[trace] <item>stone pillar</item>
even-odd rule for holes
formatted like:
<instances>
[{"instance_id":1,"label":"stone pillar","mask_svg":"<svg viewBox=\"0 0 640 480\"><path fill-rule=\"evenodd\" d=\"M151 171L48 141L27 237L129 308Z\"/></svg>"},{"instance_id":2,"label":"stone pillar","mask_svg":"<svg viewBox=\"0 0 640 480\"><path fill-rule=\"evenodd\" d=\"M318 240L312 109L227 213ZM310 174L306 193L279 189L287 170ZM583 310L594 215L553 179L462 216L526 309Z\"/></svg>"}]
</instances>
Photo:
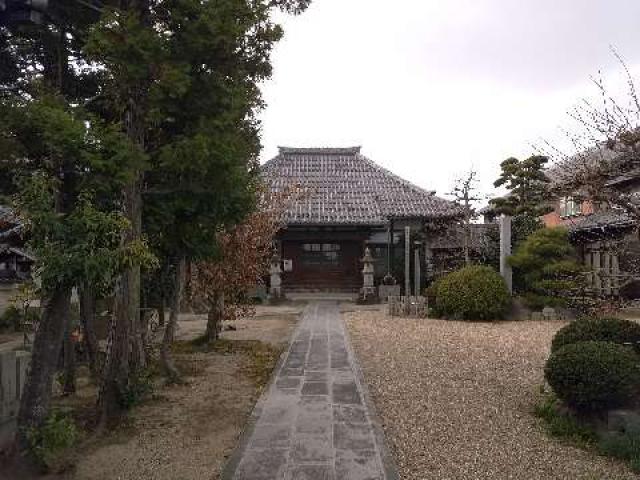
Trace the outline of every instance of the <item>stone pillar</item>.
<instances>
[{"instance_id":1,"label":"stone pillar","mask_svg":"<svg viewBox=\"0 0 640 480\"><path fill-rule=\"evenodd\" d=\"M405 286L404 293L407 297L411 296L411 289L410 266L410 253L411 249L410 236L410 226L405 226L404 230L405 236L405 264L404 268L405 272Z\"/></svg>"},{"instance_id":2,"label":"stone pillar","mask_svg":"<svg viewBox=\"0 0 640 480\"><path fill-rule=\"evenodd\" d=\"M512 270L507 261L508 258L511 254L511 217L503 214L499 218L500 240L500 273L504 279L510 293L513 291L512 282Z\"/></svg>"},{"instance_id":3,"label":"stone pillar","mask_svg":"<svg viewBox=\"0 0 640 480\"><path fill-rule=\"evenodd\" d=\"M282 270L280 264L280 259L279 255L274 255L272 258L270 268L270 288L269 292L271 299L277 300L283 298L282 286L282 282L281 278Z\"/></svg>"},{"instance_id":4,"label":"stone pillar","mask_svg":"<svg viewBox=\"0 0 640 480\"><path fill-rule=\"evenodd\" d=\"M362 272L363 276L363 286L360 292L361 294L361 300L366 301L371 301L376 299L376 289L374 283L374 260L371 254L370 248L366 246L364 256L361 261L363 262L363 268Z\"/></svg>"},{"instance_id":5,"label":"stone pillar","mask_svg":"<svg viewBox=\"0 0 640 480\"><path fill-rule=\"evenodd\" d=\"M414 294L416 297L420 296L421 276L420 252L419 246L417 243L414 253Z\"/></svg>"}]
</instances>

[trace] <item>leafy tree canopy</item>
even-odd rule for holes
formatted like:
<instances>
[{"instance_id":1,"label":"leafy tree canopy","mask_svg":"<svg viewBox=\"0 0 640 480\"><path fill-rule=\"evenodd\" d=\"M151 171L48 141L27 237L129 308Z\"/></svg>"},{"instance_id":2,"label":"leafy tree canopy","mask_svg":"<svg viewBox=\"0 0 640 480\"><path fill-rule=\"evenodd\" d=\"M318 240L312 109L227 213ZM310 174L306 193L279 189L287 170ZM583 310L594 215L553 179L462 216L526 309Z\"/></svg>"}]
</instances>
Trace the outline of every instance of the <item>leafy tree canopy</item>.
<instances>
[{"instance_id":1,"label":"leafy tree canopy","mask_svg":"<svg viewBox=\"0 0 640 480\"><path fill-rule=\"evenodd\" d=\"M545 156L535 155L523 160L512 157L507 159L501 163L501 175L494 183L494 187L504 187L509 191L506 196L494 199L490 203L498 214L505 214L513 216L522 215L540 216L546 214L550 209L548 203L550 196L548 187L550 182L543 170L549 159Z\"/></svg>"}]
</instances>

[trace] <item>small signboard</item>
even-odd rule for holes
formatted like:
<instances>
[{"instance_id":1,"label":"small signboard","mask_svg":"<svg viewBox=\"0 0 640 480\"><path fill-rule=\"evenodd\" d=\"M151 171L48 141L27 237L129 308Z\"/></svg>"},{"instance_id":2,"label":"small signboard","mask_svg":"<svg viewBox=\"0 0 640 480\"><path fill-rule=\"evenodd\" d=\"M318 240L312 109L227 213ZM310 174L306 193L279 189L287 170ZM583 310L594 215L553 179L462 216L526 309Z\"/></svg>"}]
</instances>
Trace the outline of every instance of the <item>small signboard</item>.
<instances>
[{"instance_id":1,"label":"small signboard","mask_svg":"<svg viewBox=\"0 0 640 480\"><path fill-rule=\"evenodd\" d=\"M283 271L286 272L291 272L293 269L293 263L291 259L283 259Z\"/></svg>"}]
</instances>

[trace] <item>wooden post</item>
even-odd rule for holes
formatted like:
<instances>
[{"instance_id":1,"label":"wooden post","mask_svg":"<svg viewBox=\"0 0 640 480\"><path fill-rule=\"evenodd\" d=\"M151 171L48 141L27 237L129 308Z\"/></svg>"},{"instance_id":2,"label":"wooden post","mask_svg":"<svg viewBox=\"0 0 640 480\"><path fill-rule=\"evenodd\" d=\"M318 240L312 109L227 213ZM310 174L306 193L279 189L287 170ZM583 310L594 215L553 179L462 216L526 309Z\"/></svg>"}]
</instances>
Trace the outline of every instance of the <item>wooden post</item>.
<instances>
[{"instance_id":1,"label":"wooden post","mask_svg":"<svg viewBox=\"0 0 640 480\"><path fill-rule=\"evenodd\" d=\"M512 283L512 270L507 261L508 258L511 254L511 217L502 214L499 221L500 235L500 273L504 279L510 294L513 290Z\"/></svg>"},{"instance_id":2,"label":"wooden post","mask_svg":"<svg viewBox=\"0 0 640 480\"><path fill-rule=\"evenodd\" d=\"M602 295L601 267L601 254L600 250L601 246L599 243L596 243L592 252L592 258L594 275L594 279L593 284L595 293L598 297Z\"/></svg>"},{"instance_id":3,"label":"wooden post","mask_svg":"<svg viewBox=\"0 0 640 480\"><path fill-rule=\"evenodd\" d=\"M404 232L405 232L405 279L405 287L404 292L406 297L411 296L411 290L410 267L410 252L411 248L410 237L410 226L405 226Z\"/></svg>"},{"instance_id":4,"label":"wooden post","mask_svg":"<svg viewBox=\"0 0 640 480\"><path fill-rule=\"evenodd\" d=\"M612 263L611 267L612 275L612 279L613 295L618 296L620 293L620 279L619 258L617 253L612 254Z\"/></svg>"},{"instance_id":5,"label":"wooden post","mask_svg":"<svg viewBox=\"0 0 640 480\"><path fill-rule=\"evenodd\" d=\"M605 248L603 252L604 257L603 260L603 269L604 273L603 280L603 288L605 296L610 296L612 292L611 287L611 264L610 260L611 258L611 254L609 248L607 244L605 244Z\"/></svg>"}]
</instances>

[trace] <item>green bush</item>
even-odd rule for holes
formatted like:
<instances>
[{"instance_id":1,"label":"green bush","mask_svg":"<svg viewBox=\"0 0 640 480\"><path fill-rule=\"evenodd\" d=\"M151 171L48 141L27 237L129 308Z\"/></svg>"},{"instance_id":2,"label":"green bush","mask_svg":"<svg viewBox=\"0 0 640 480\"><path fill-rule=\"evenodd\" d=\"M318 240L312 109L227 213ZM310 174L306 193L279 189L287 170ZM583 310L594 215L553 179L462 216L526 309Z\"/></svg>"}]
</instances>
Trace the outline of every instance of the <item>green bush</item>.
<instances>
[{"instance_id":1,"label":"green bush","mask_svg":"<svg viewBox=\"0 0 640 480\"><path fill-rule=\"evenodd\" d=\"M449 274L438 281L435 288L435 313L446 318L465 320L494 320L503 318L510 305L510 296L505 283L501 276L488 266L470 266Z\"/></svg>"},{"instance_id":2,"label":"green bush","mask_svg":"<svg viewBox=\"0 0 640 480\"><path fill-rule=\"evenodd\" d=\"M153 373L151 370L147 369L138 373L131 377L127 386L120 392L119 401L120 405L125 409L128 410L140 404L153 395L154 390Z\"/></svg>"},{"instance_id":3,"label":"green bush","mask_svg":"<svg viewBox=\"0 0 640 480\"><path fill-rule=\"evenodd\" d=\"M19 329L21 321L21 315L19 310L14 306L12 305L7 307L0 317L0 331L14 330L15 331Z\"/></svg>"},{"instance_id":4,"label":"green bush","mask_svg":"<svg viewBox=\"0 0 640 480\"><path fill-rule=\"evenodd\" d=\"M584 267L580 264L575 250L569 240L569 234L567 229L562 227L539 229L530 234L517 248L514 254L508 258L509 264L513 267L514 291L522 296L528 307L535 309L540 309L546 306L569 306L568 299L574 297L576 293L580 289Z\"/></svg>"},{"instance_id":5,"label":"green bush","mask_svg":"<svg viewBox=\"0 0 640 480\"><path fill-rule=\"evenodd\" d=\"M600 318L598 319L589 319L577 320L567 325L558 331L553 339L551 347L552 353L565 345L586 341L604 341L622 344L630 344L638 352L640 352L640 324L632 321L616 318Z\"/></svg>"},{"instance_id":6,"label":"green bush","mask_svg":"<svg viewBox=\"0 0 640 480\"><path fill-rule=\"evenodd\" d=\"M629 401L637 390L640 380L639 358L632 349L612 342L586 341L566 345L553 352L545 365L545 377L557 396L568 405L582 412L600 412L623 405Z\"/></svg>"},{"instance_id":7,"label":"green bush","mask_svg":"<svg viewBox=\"0 0 640 480\"><path fill-rule=\"evenodd\" d=\"M78 438L78 431L75 424L72 419L60 412L54 412L45 420L43 425L37 429L33 429L28 432L29 443L31 452L34 456L44 467L49 468L56 464L59 461L62 454L74 445Z\"/></svg>"}]
</instances>

